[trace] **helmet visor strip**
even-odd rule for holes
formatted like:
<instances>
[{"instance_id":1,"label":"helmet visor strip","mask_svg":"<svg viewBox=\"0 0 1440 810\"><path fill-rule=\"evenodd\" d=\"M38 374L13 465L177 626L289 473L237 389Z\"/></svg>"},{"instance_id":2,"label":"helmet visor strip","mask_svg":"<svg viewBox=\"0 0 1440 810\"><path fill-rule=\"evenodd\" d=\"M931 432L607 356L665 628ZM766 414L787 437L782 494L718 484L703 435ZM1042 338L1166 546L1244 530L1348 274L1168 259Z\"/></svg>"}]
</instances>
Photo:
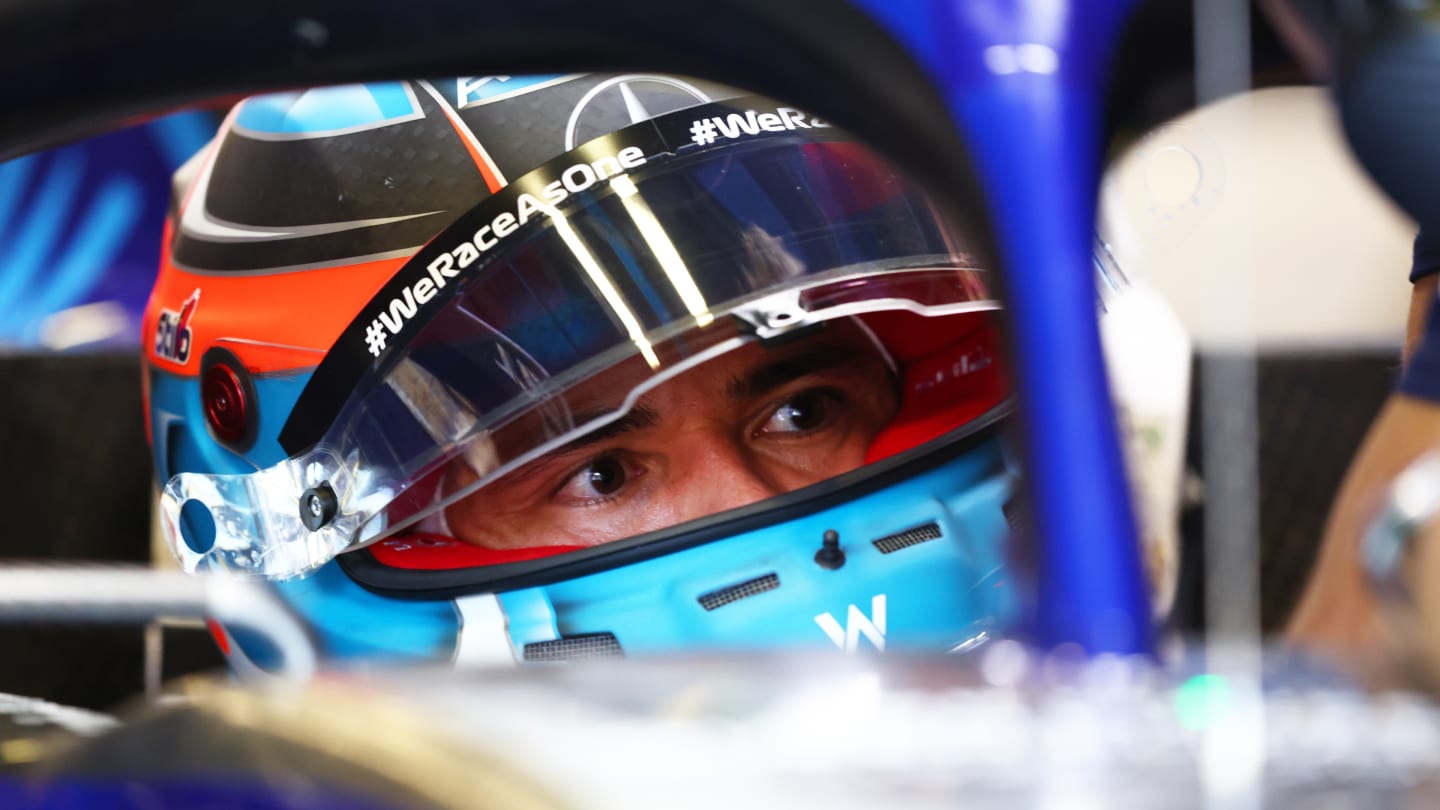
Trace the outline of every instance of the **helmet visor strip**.
<instances>
[{"instance_id":1,"label":"helmet visor strip","mask_svg":"<svg viewBox=\"0 0 1440 810\"><path fill-rule=\"evenodd\" d=\"M216 569L275 578L304 574L339 554L403 529L625 417L647 393L711 360L751 345L781 344L828 320L853 325L828 329L831 343L854 339L865 313L900 310L927 316L995 308L958 231L940 220L928 199L884 162L854 143L785 133L676 155L587 181L580 171L583 188L552 204L545 196L547 166L511 184L535 192L492 196L421 250L344 333L311 381L314 389L328 366L361 369L321 436L276 466L246 475L177 474L163 490L161 514L173 548L186 570ZM191 536L180 510L198 500L214 520L213 538ZM492 248L485 250L476 222L489 222ZM475 250L446 248L457 233ZM572 161L595 151L594 141L570 153ZM604 388L608 398L597 409L593 392Z\"/></svg>"}]
</instances>

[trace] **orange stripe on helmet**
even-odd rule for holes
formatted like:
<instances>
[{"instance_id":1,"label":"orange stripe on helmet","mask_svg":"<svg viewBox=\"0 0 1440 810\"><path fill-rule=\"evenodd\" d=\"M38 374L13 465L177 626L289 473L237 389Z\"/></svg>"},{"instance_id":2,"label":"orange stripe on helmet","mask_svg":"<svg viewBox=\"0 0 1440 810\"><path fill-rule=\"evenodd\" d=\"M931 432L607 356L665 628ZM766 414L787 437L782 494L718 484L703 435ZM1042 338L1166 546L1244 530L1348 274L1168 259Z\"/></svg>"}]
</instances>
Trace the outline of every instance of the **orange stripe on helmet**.
<instances>
[{"instance_id":1,"label":"orange stripe on helmet","mask_svg":"<svg viewBox=\"0 0 1440 810\"><path fill-rule=\"evenodd\" d=\"M168 252L174 223L166 222L160 272L142 321L142 339L148 360L163 370L186 376L198 376L201 356L212 346L221 345L235 353L253 374L301 370L316 365L359 311L408 259L404 257L325 268L257 275L189 272L173 265ZM191 303L183 361L172 352L167 357L158 346L162 313L167 313L170 325L178 325L180 312L199 290L199 297Z\"/></svg>"}]
</instances>

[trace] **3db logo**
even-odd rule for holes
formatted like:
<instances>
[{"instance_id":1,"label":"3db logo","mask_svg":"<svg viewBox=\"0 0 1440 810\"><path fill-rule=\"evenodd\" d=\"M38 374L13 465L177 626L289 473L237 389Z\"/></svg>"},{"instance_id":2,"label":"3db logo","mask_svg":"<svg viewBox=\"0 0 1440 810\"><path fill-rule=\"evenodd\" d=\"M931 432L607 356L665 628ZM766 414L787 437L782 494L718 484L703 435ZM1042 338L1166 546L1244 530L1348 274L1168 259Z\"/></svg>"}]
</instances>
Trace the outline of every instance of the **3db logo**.
<instances>
[{"instance_id":1,"label":"3db logo","mask_svg":"<svg viewBox=\"0 0 1440 810\"><path fill-rule=\"evenodd\" d=\"M191 330L189 324L197 306L201 291L197 288L184 302L179 312L167 309L161 309L157 325L154 347L156 355L183 365L188 362L191 346Z\"/></svg>"}]
</instances>

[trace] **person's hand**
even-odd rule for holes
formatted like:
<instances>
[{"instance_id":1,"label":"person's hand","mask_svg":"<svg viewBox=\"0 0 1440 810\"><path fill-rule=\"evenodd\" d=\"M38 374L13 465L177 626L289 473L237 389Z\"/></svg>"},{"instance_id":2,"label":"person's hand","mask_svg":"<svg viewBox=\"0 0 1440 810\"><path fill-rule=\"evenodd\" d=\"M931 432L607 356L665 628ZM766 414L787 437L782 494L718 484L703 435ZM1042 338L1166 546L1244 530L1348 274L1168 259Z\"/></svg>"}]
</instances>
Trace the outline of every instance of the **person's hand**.
<instances>
[{"instance_id":1,"label":"person's hand","mask_svg":"<svg viewBox=\"0 0 1440 810\"><path fill-rule=\"evenodd\" d=\"M1440 446L1440 404L1396 393L1385 405L1352 464L1328 520L1316 569L1286 632L1287 642L1320 654L1372 684L1385 685L1411 680L1410 661L1431 661L1430 671L1440 674L1440 525L1432 525L1418 538L1401 575L1413 599L1412 606L1385 610L1362 565L1361 541L1367 527L1376 516L1393 480L1426 450Z\"/></svg>"}]
</instances>

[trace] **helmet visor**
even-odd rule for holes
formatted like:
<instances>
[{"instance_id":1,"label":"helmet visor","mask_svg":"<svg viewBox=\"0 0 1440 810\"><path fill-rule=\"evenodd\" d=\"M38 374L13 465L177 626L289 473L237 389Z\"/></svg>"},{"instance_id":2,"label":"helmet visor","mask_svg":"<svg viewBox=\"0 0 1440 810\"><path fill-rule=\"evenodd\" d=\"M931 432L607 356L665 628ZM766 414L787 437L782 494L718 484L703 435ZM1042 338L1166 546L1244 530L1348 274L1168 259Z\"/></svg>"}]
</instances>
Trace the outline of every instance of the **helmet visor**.
<instances>
[{"instance_id":1,"label":"helmet visor","mask_svg":"<svg viewBox=\"0 0 1440 810\"><path fill-rule=\"evenodd\" d=\"M518 479L571 497L596 496L643 470L602 451L615 436L657 424L688 425L669 392L683 383L702 412L735 393L763 393L738 404L728 435L744 437L801 433L831 417L844 418L857 443L893 418L900 405L903 372L874 328L876 313L909 312L919 324L940 316L982 312L996 307L960 233L942 221L925 195L869 151L845 139L785 133L641 159L612 142L608 155L591 143L525 177L471 211L422 249L343 334L309 384L326 408L299 403L286 433L314 437L285 461L250 475L177 474L163 490L162 514L183 568L224 568L276 578L303 574L337 555L428 519L464 540L503 547L589 545L657 528L665 510L650 510L646 525L520 540L496 527ZM193 500L206 506L215 524L214 538L196 538L179 513ZM852 451L814 465L822 477L847 471L864 460ZM697 516L694 509L674 511L671 522Z\"/></svg>"}]
</instances>

